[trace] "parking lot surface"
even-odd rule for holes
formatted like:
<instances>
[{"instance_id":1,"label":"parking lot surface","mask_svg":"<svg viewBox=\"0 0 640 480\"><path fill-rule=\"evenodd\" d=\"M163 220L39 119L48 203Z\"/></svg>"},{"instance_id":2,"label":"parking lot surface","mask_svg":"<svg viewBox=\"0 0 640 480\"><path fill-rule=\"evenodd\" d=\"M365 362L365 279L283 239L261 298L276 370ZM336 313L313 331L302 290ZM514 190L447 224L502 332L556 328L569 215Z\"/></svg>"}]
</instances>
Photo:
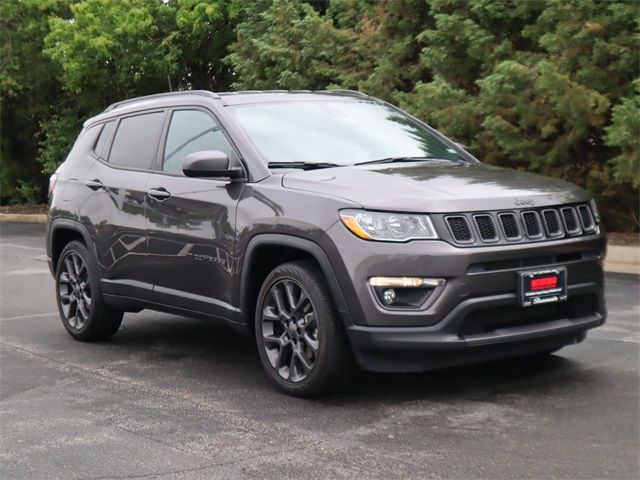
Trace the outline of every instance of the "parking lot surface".
<instances>
[{"instance_id":1,"label":"parking lot surface","mask_svg":"<svg viewBox=\"0 0 640 480\"><path fill-rule=\"evenodd\" d=\"M638 276L613 274L607 276L608 324L590 333L586 341L542 360L516 360L410 375L361 374L346 391L322 399L304 400L283 396L266 380L252 342L214 323L148 311L126 315L120 330L109 342L89 344L74 341L62 327L54 304L53 281L45 261L43 225L0 224L0 479L76 479L349 478L365 479L418 478L640 478L639 368L640 316Z\"/></svg>"}]
</instances>

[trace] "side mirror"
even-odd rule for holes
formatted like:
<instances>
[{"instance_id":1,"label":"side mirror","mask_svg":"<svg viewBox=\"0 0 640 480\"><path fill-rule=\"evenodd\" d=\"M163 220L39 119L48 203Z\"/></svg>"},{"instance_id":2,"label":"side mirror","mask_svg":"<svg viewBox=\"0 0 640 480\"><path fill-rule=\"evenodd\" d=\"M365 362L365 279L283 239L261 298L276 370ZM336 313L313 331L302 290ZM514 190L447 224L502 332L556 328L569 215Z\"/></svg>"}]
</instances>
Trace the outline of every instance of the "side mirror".
<instances>
[{"instance_id":1,"label":"side mirror","mask_svg":"<svg viewBox=\"0 0 640 480\"><path fill-rule=\"evenodd\" d=\"M243 169L239 167L231 167L229 158L227 154L221 151L199 151L187 155L183 161L183 172L186 177L222 177L234 179L243 177L244 173Z\"/></svg>"}]
</instances>

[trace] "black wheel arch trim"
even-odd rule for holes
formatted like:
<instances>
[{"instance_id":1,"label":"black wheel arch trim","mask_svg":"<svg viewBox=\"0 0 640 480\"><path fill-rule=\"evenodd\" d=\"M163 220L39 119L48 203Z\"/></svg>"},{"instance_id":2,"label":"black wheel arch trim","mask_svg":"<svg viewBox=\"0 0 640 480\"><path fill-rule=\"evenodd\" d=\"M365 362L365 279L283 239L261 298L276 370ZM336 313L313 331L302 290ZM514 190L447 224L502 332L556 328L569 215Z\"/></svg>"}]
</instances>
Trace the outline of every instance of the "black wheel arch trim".
<instances>
[{"instance_id":1,"label":"black wheel arch trim","mask_svg":"<svg viewBox=\"0 0 640 480\"><path fill-rule=\"evenodd\" d=\"M257 248L263 246L280 246L298 249L310 255L315 259L327 281L327 285L337 310L345 327L353 324L347 302L339 285L337 277L326 253L318 244L310 240L285 234L264 233L256 235L249 240L246 248L241 271L240 290L240 307L242 312L248 312L252 310L249 304L249 294L250 270L254 260L254 256ZM251 323L254 319L247 319Z\"/></svg>"},{"instance_id":2,"label":"black wheel arch trim","mask_svg":"<svg viewBox=\"0 0 640 480\"><path fill-rule=\"evenodd\" d=\"M55 273L55 266L53 263L53 240L57 231L60 230L73 230L81 235L88 250L95 255L93 242L87 228L80 222L74 219L66 218L55 218L50 221L46 242L46 252L48 259L49 267L53 276Z\"/></svg>"}]
</instances>

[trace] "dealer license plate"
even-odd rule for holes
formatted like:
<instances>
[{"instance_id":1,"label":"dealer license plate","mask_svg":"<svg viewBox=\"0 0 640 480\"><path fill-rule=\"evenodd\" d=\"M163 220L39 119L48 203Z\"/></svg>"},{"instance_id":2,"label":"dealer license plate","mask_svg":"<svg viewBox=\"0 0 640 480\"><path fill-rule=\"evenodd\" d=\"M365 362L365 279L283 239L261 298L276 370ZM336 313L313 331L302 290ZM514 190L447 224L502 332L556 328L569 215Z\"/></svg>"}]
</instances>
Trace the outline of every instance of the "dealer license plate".
<instances>
[{"instance_id":1,"label":"dealer license plate","mask_svg":"<svg viewBox=\"0 0 640 480\"><path fill-rule=\"evenodd\" d=\"M567 300L567 271L565 267L558 267L542 270L519 272L520 278L519 293L521 303L524 307Z\"/></svg>"}]
</instances>

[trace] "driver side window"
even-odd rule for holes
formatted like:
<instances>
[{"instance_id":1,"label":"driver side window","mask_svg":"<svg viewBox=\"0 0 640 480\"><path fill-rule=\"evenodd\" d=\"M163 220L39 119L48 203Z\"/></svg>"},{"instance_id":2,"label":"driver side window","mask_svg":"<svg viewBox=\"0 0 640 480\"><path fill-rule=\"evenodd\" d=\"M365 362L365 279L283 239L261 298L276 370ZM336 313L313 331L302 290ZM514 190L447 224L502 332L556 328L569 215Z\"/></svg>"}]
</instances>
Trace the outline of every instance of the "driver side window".
<instances>
[{"instance_id":1,"label":"driver side window","mask_svg":"<svg viewBox=\"0 0 640 480\"><path fill-rule=\"evenodd\" d=\"M179 110L173 112L167 138L163 160L162 170L168 172L181 173L184 157L191 153L206 150L215 150L225 152L232 160L236 157L233 149L222 131L220 126L211 116L200 110Z\"/></svg>"}]
</instances>

